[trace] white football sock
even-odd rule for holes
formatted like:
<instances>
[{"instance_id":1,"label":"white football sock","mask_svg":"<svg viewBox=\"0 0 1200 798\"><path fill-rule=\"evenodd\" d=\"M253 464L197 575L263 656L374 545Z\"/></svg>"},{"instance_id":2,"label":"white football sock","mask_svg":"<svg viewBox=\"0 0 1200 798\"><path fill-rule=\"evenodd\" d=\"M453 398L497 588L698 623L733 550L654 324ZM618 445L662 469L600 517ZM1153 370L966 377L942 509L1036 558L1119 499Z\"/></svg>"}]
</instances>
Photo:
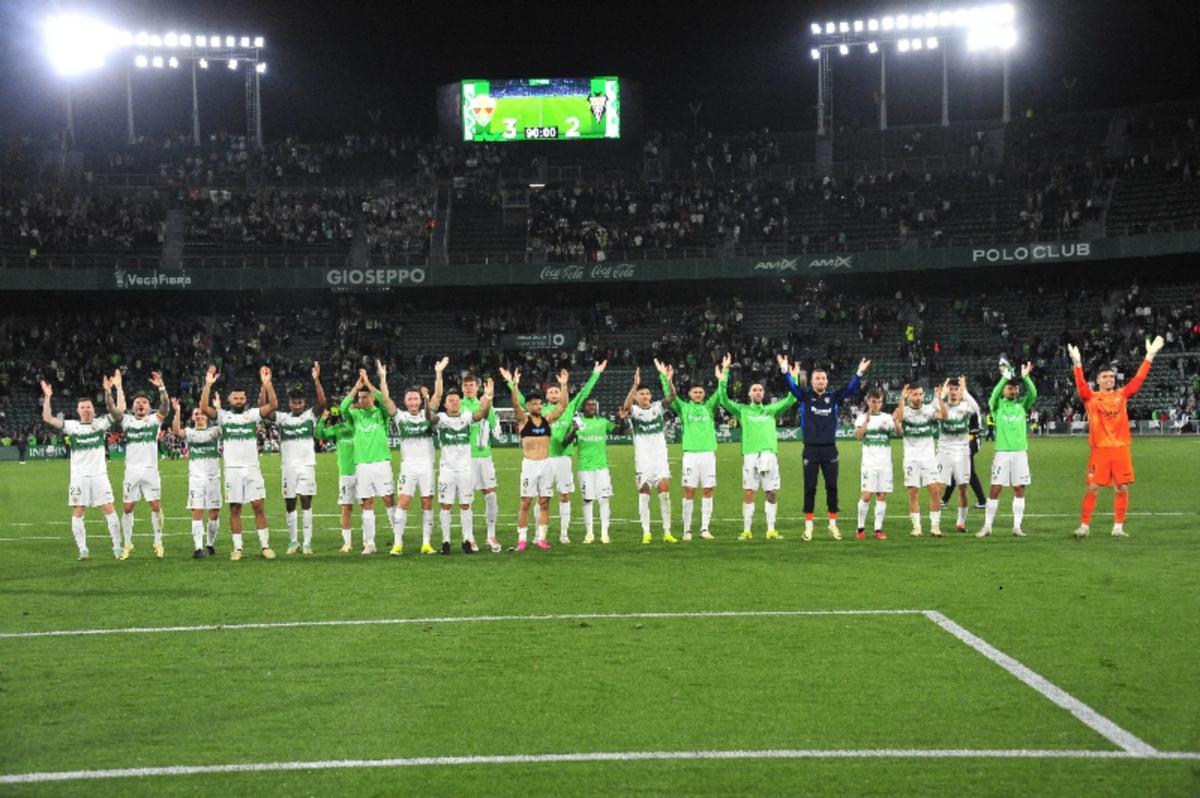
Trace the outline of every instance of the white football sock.
<instances>
[{"instance_id":1,"label":"white football sock","mask_svg":"<svg viewBox=\"0 0 1200 798\"><path fill-rule=\"evenodd\" d=\"M463 541L474 542L473 525L473 509L460 509L460 521Z\"/></svg>"},{"instance_id":2,"label":"white football sock","mask_svg":"<svg viewBox=\"0 0 1200 798\"><path fill-rule=\"evenodd\" d=\"M866 522L869 510L869 501L860 499L857 506L857 529L865 529Z\"/></svg>"},{"instance_id":3,"label":"white football sock","mask_svg":"<svg viewBox=\"0 0 1200 798\"><path fill-rule=\"evenodd\" d=\"M214 546L219 530L219 520L210 520L208 524L207 546Z\"/></svg>"},{"instance_id":4,"label":"white football sock","mask_svg":"<svg viewBox=\"0 0 1200 798\"><path fill-rule=\"evenodd\" d=\"M777 509L778 509L777 503L769 501L765 501L764 508L767 526L768 530L775 530L776 528Z\"/></svg>"},{"instance_id":5,"label":"white football sock","mask_svg":"<svg viewBox=\"0 0 1200 798\"><path fill-rule=\"evenodd\" d=\"M547 537L548 531L548 525L544 525L538 524L536 527L536 541L545 541Z\"/></svg>"},{"instance_id":6,"label":"white football sock","mask_svg":"<svg viewBox=\"0 0 1200 798\"><path fill-rule=\"evenodd\" d=\"M431 538L434 526L434 514L432 508L431 509L422 511L423 539L427 541Z\"/></svg>"},{"instance_id":7,"label":"white football sock","mask_svg":"<svg viewBox=\"0 0 1200 798\"><path fill-rule=\"evenodd\" d=\"M266 528L256 529L258 538L260 543L260 547L264 549L269 548L269 530Z\"/></svg>"},{"instance_id":8,"label":"white football sock","mask_svg":"<svg viewBox=\"0 0 1200 798\"><path fill-rule=\"evenodd\" d=\"M518 527L518 541L523 542L527 541L528 533L528 527Z\"/></svg>"},{"instance_id":9,"label":"white football sock","mask_svg":"<svg viewBox=\"0 0 1200 798\"><path fill-rule=\"evenodd\" d=\"M998 510L999 503L998 499L991 499L989 498L986 503L984 529L991 530L994 520Z\"/></svg>"},{"instance_id":10,"label":"white football sock","mask_svg":"<svg viewBox=\"0 0 1200 798\"><path fill-rule=\"evenodd\" d=\"M233 545L235 550L241 550L244 548L243 541L243 533L232 533L232 539Z\"/></svg>"},{"instance_id":11,"label":"white football sock","mask_svg":"<svg viewBox=\"0 0 1200 798\"><path fill-rule=\"evenodd\" d=\"M663 529L664 534L670 534L672 517L671 498L669 493L659 493L660 514L661 514Z\"/></svg>"},{"instance_id":12,"label":"white football sock","mask_svg":"<svg viewBox=\"0 0 1200 798\"><path fill-rule=\"evenodd\" d=\"M560 509L560 536L568 536L571 517L571 503L568 499L567 501L560 501L559 507Z\"/></svg>"},{"instance_id":13,"label":"white football sock","mask_svg":"<svg viewBox=\"0 0 1200 798\"><path fill-rule=\"evenodd\" d=\"M78 548L82 551L86 548L86 529L83 517L71 515L71 526L73 535Z\"/></svg>"},{"instance_id":14,"label":"white football sock","mask_svg":"<svg viewBox=\"0 0 1200 798\"><path fill-rule=\"evenodd\" d=\"M362 531L364 548L375 544L376 524L375 511L372 509L363 509L361 516Z\"/></svg>"},{"instance_id":15,"label":"white football sock","mask_svg":"<svg viewBox=\"0 0 1200 798\"><path fill-rule=\"evenodd\" d=\"M385 505L386 513L389 525L394 526L396 515L398 508L394 503L393 505L389 507Z\"/></svg>"},{"instance_id":16,"label":"white football sock","mask_svg":"<svg viewBox=\"0 0 1200 798\"><path fill-rule=\"evenodd\" d=\"M710 526L713 510L713 496L702 497L701 502L701 531L708 531Z\"/></svg>"},{"instance_id":17,"label":"white football sock","mask_svg":"<svg viewBox=\"0 0 1200 798\"><path fill-rule=\"evenodd\" d=\"M494 492L484 494L485 510L485 516L487 528L487 533L489 538L495 537L498 514L498 495Z\"/></svg>"},{"instance_id":18,"label":"white football sock","mask_svg":"<svg viewBox=\"0 0 1200 798\"><path fill-rule=\"evenodd\" d=\"M132 544L132 540L134 524L134 513L123 513L122 520L121 518L124 537L124 545L128 546Z\"/></svg>"},{"instance_id":19,"label":"white football sock","mask_svg":"<svg viewBox=\"0 0 1200 798\"><path fill-rule=\"evenodd\" d=\"M961 506L957 508L957 520L956 522L957 526L966 526L968 511L968 506Z\"/></svg>"},{"instance_id":20,"label":"white football sock","mask_svg":"<svg viewBox=\"0 0 1200 798\"><path fill-rule=\"evenodd\" d=\"M114 547L121 547L121 532L120 525L115 511L104 516L108 527L109 533Z\"/></svg>"},{"instance_id":21,"label":"white football sock","mask_svg":"<svg viewBox=\"0 0 1200 798\"><path fill-rule=\"evenodd\" d=\"M352 530L348 528L342 528L341 531L344 546L352 546Z\"/></svg>"},{"instance_id":22,"label":"white football sock","mask_svg":"<svg viewBox=\"0 0 1200 798\"><path fill-rule=\"evenodd\" d=\"M694 499L684 498L682 501L682 528L684 533L687 534L691 533L694 507Z\"/></svg>"},{"instance_id":23,"label":"white football sock","mask_svg":"<svg viewBox=\"0 0 1200 798\"><path fill-rule=\"evenodd\" d=\"M1013 529L1020 529L1022 522L1025 509L1025 499L1022 497L1012 499L1012 510L1014 518L1013 525Z\"/></svg>"},{"instance_id":24,"label":"white football sock","mask_svg":"<svg viewBox=\"0 0 1200 798\"><path fill-rule=\"evenodd\" d=\"M639 511L639 518L641 523L643 534L650 534L650 512L649 507L650 497L648 493L638 493Z\"/></svg>"},{"instance_id":25,"label":"white football sock","mask_svg":"<svg viewBox=\"0 0 1200 798\"><path fill-rule=\"evenodd\" d=\"M286 523L289 536L289 541L291 545L295 545L299 541L297 540L298 530L298 516L296 510L286 512Z\"/></svg>"},{"instance_id":26,"label":"white football sock","mask_svg":"<svg viewBox=\"0 0 1200 798\"><path fill-rule=\"evenodd\" d=\"M403 545L403 541L407 519L407 510L397 506L393 526L393 531L394 545Z\"/></svg>"},{"instance_id":27,"label":"white football sock","mask_svg":"<svg viewBox=\"0 0 1200 798\"><path fill-rule=\"evenodd\" d=\"M164 512L160 509L157 511L151 511L151 520L153 535L153 542L157 545L162 545L163 540L164 518Z\"/></svg>"},{"instance_id":28,"label":"white football sock","mask_svg":"<svg viewBox=\"0 0 1200 798\"><path fill-rule=\"evenodd\" d=\"M608 536L611 514L610 501L607 497L599 499L600 507L600 515L601 535L603 539Z\"/></svg>"},{"instance_id":29,"label":"white football sock","mask_svg":"<svg viewBox=\"0 0 1200 798\"><path fill-rule=\"evenodd\" d=\"M449 543L451 540L451 511L447 509L441 509L439 515L440 524L442 535L442 543Z\"/></svg>"},{"instance_id":30,"label":"white football sock","mask_svg":"<svg viewBox=\"0 0 1200 798\"><path fill-rule=\"evenodd\" d=\"M313 535L313 510L311 508L302 510L301 516L302 520L303 540L304 546L311 546Z\"/></svg>"},{"instance_id":31,"label":"white football sock","mask_svg":"<svg viewBox=\"0 0 1200 798\"><path fill-rule=\"evenodd\" d=\"M912 526L912 530L917 531L922 529L920 512L910 512L910 517Z\"/></svg>"},{"instance_id":32,"label":"white football sock","mask_svg":"<svg viewBox=\"0 0 1200 798\"><path fill-rule=\"evenodd\" d=\"M755 512L755 503L743 503L742 508L743 526L743 531L748 531L752 529Z\"/></svg>"},{"instance_id":33,"label":"white football sock","mask_svg":"<svg viewBox=\"0 0 1200 798\"><path fill-rule=\"evenodd\" d=\"M878 531L882 531L886 514L886 510L887 504L886 500L881 500L877 499L875 503L874 520L874 528Z\"/></svg>"},{"instance_id":34,"label":"white football sock","mask_svg":"<svg viewBox=\"0 0 1200 798\"><path fill-rule=\"evenodd\" d=\"M592 536L594 532L594 501L584 499L583 504L583 517L585 529L586 536Z\"/></svg>"},{"instance_id":35,"label":"white football sock","mask_svg":"<svg viewBox=\"0 0 1200 798\"><path fill-rule=\"evenodd\" d=\"M939 510L930 510L929 515L931 529L940 529L941 511Z\"/></svg>"},{"instance_id":36,"label":"white football sock","mask_svg":"<svg viewBox=\"0 0 1200 798\"><path fill-rule=\"evenodd\" d=\"M204 524L202 520L192 520L192 532L194 547L195 550L203 549L204 543Z\"/></svg>"}]
</instances>

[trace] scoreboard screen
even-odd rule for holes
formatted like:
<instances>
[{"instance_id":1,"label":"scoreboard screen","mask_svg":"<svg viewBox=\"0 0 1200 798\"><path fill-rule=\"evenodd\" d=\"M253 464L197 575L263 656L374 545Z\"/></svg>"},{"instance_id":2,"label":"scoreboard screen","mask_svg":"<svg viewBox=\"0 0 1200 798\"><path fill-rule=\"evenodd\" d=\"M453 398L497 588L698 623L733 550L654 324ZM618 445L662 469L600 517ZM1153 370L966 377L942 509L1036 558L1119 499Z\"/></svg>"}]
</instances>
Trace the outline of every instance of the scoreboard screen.
<instances>
[{"instance_id":1,"label":"scoreboard screen","mask_svg":"<svg viewBox=\"0 0 1200 798\"><path fill-rule=\"evenodd\" d=\"M618 77L506 80L463 80L461 86L463 141L527 141L593 139L616 139L620 137L620 86Z\"/></svg>"}]
</instances>

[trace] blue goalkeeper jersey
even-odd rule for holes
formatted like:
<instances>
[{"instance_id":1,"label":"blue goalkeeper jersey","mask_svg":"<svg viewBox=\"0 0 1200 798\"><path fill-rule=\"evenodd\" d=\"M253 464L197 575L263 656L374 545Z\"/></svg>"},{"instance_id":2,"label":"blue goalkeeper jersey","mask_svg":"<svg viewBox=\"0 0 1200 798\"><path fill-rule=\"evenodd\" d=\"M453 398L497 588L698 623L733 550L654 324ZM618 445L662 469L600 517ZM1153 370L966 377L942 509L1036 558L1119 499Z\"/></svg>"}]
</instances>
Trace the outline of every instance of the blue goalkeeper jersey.
<instances>
[{"instance_id":1,"label":"blue goalkeeper jersey","mask_svg":"<svg viewBox=\"0 0 1200 798\"><path fill-rule=\"evenodd\" d=\"M859 378L856 374L845 388L835 391L829 389L818 395L809 388L797 386L790 373L785 375L785 381L789 390L799 403L799 415L805 445L835 445L841 404L848 399L857 396L859 389Z\"/></svg>"}]
</instances>

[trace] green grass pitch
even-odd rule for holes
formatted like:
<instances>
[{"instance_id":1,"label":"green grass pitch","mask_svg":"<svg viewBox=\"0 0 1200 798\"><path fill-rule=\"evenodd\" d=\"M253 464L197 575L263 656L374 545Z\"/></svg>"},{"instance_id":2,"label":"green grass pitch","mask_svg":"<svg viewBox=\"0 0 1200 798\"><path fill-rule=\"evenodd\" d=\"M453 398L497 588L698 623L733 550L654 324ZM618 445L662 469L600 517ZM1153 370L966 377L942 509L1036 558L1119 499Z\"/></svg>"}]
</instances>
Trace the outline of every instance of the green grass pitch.
<instances>
[{"instance_id":1,"label":"green grass pitch","mask_svg":"<svg viewBox=\"0 0 1200 798\"><path fill-rule=\"evenodd\" d=\"M335 457L319 456L315 557L288 556L276 456L263 456L276 561L229 562L228 522L223 515L218 558L193 561L184 505L186 463L162 462L168 557L153 559L146 505L137 508L136 551L128 562L115 562L96 510L88 514L92 561L76 563L66 504L66 462L0 463L0 632L329 620L723 611L901 609L937 610L1161 752L1200 752L1200 568L1200 500L1193 480L1200 439L1137 439L1128 541L1109 537L1111 497L1103 494L1090 540L1072 540L1088 445L1076 438L1033 440L1025 540L1011 538L1008 493L992 538L909 539L904 497L892 495L887 541L853 540L859 446L842 443L842 541L800 541L800 446L782 446L781 542L764 541L761 507L754 541L735 541L740 525L740 455L731 444L721 447L713 542L662 544L654 502L655 544L640 545L630 447L610 447L616 494L612 545L583 546L579 496L574 497L573 544L541 552L388 558L338 554ZM921 615L814 615L810 616L608 618L321 626L34 638L0 637L0 775L72 770L357 759L620 752L918 749L1116 751L1113 743ZM417 794L422 795L1193 795L1200 791L1200 760L968 758L842 758L486 763L181 775L0 785L1 795ZM519 451L498 450L502 538L513 541ZM420 533L418 513L406 530L409 553ZM122 464L111 463L111 480L118 491ZM677 532L681 488L672 488ZM971 509L970 530L977 530L983 511ZM552 506L551 540L557 539L557 506ZM476 531L482 531L482 502L476 502Z\"/></svg>"}]
</instances>

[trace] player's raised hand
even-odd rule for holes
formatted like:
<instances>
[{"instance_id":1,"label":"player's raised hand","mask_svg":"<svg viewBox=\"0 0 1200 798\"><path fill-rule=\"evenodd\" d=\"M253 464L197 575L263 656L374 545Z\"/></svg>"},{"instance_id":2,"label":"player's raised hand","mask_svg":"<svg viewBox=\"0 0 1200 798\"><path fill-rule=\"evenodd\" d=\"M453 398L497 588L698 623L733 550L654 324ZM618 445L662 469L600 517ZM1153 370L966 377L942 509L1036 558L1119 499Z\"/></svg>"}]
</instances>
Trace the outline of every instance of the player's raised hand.
<instances>
[{"instance_id":1,"label":"player's raised hand","mask_svg":"<svg viewBox=\"0 0 1200 798\"><path fill-rule=\"evenodd\" d=\"M181 407L179 398L171 398L171 405L177 416L180 412Z\"/></svg>"},{"instance_id":2,"label":"player's raised hand","mask_svg":"<svg viewBox=\"0 0 1200 798\"><path fill-rule=\"evenodd\" d=\"M387 372L387 367L381 362L383 361L376 359L376 370L378 375L381 382L386 380Z\"/></svg>"},{"instance_id":3,"label":"player's raised hand","mask_svg":"<svg viewBox=\"0 0 1200 798\"><path fill-rule=\"evenodd\" d=\"M675 372L674 367L668 364L663 372L669 381L673 379Z\"/></svg>"},{"instance_id":4,"label":"player's raised hand","mask_svg":"<svg viewBox=\"0 0 1200 798\"><path fill-rule=\"evenodd\" d=\"M1025 362L1021 367L1021 376L1024 378L1029 376L1032 372L1033 367L1031 362Z\"/></svg>"},{"instance_id":5,"label":"player's raised hand","mask_svg":"<svg viewBox=\"0 0 1200 798\"><path fill-rule=\"evenodd\" d=\"M430 393L427 386L421 385L419 388L419 392L423 400L427 401L430 397Z\"/></svg>"},{"instance_id":6,"label":"player's raised hand","mask_svg":"<svg viewBox=\"0 0 1200 798\"><path fill-rule=\"evenodd\" d=\"M779 352L776 357L776 361L782 373L787 374L789 371L789 358L785 355Z\"/></svg>"},{"instance_id":7,"label":"player's raised hand","mask_svg":"<svg viewBox=\"0 0 1200 798\"><path fill-rule=\"evenodd\" d=\"M165 387L164 381L160 372L152 371L149 377L149 381L151 385L159 389L161 389Z\"/></svg>"},{"instance_id":8,"label":"player's raised hand","mask_svg":"<svg viewBox=\"0 0 1200 798\"><path fill-rule=\"evenodd\" d=\"M902 389L900 396L902 402L907 400L911 392L910 384L905 384Z\"/></svg>"},{"instance_id":9,"label":"player's raised hand","mask_svg":"<svg viewBox=\"0 0 1200 798\"><path fill-rule=\"evenodd\" d=\"M358 372L358 379L354 387L357 388L365 386L369 381L366 369L361 367Z\"/></svg>"},{"instance_id":10,"label":"player's raised hand","mask_svg":"<svg viewBox=\"0 0 1200 798\"><path fill-rule=\"evenodd\" d=\"M44 380L40 380L40 387L44 397L48 398L52 396L52 386L48 382Z\"/></svg>"},{"instance_id":11,"label":"player's raised hand","mask_svg":"<svg viewBox=\"0 0 1200 798\"><path fill-rule=\"evenodd\" d=\"M1078 347L1072 344L1068 343L1066 347L1070 358L1074 366L1081 366L1081 353Z\"/></svg>"},{"instance_id":12,"label":"player's raised hand","mask_svg":"<svg viewBox=\"0 0 1200 798\"><path fill-rule=\"evenodd\" d=\"M112 378L112 385L118 389L122 387L123 381L123 374L119 368L115 369Z\"/></svg>"},{"instance_id":13,"label":"player's raised hand","mask_svg":"<svg viewBox=\"0 0 1200 798\"><path fill-rule=\"evenodd\" d=\"M312 368L312 377L314 382L319 381L320 377L320 367L319 362L314 361Z\"/></svg>"},{"instance_id":14,"label":"player's raised hand","mask_svg":"<svg viewBox=\"0 0 1200 798\"><path fill-rule=\"evenodd\" d=\"M216 382L219 377L219 373L214 365L210 365L205 374L204 380L206 386L211 387Z\"/></svg>"},{"instance_id":15,"label":"player's raised hand","mask_svg":"<svg viewBox=\"0 0 1200 798\"><path fill-rule=\"evenodd\" d=\"M665 375L666 371L666 365L661 361L656 358L653 362L657 371L661 374Z\"/></svg>"},{"instance_id":16,"label":"player's raised hand","mask_svg":"<svg viewBox=\"0 0 1200 798\"><path fill-rule=\"evenodd\" d=\"M1153 360L1156 355L1164 347L1164 340L1162 336L1158 335L1152 340L1147 339L1146 344L1146 358L1149 360Z\"/></svg>"},{"instance_id":17,"label":"player's raised hand","mask_svg":"<svg viewBox=\"0 0 1200 798\"><path fill-rule=\"evenodd\" d=\"M263 385L270 384L272 379L272 373L270 368L265 365L261 367L259 372L261 381Z\"/></svg>"},{"instance_id":18,"label":"player's raised hand","mask_svg":"<svg viewBox=\"0 0 1200 798\"><path fill-rule=\"evenodd\" d=\"M731 354L727 352L723 357L721 361L721 365L723 369L729 369L732 363L732 358Z\"/></svg>"},{"instance_id":19,"label":"player's raised hand","mask_svg":"<svg viewBox=\"0 0 1200 798\"><path fill-rule=\"evenodd\" d=\"M221 402L219 393L213 392L211 397L211 401L212 407L218 410L221 409Z\"/></svg>"},{"instance_id":20,"label":"player's raised hand","mask_svg":"<svg viewBox=\"0 0 1200 798\"><path fill-rule=\"evenodd\" d=\"M965 392L967 387L967 378L961 374L958 378L961 389Z\"/></svg>"},{"instance_id":21,"label":"player's raised hand","mask_svg":"<svg viewBox=\"0 0 1200 798\"><path fill-rule=\"evenodd\" d=\"M640 385L641 381L640 367L634 369L635 370L633 374L633 385L635 388Z\"/></svg>"},{"instance_id":22,"label":"player's raised hand","mask_svg":"<svg viewBox=\"0 0 1200 798\"><path fill-rule=\"evenodd\" d=\"M792 377L795 382L806 379L806 372L802 370L799 363L793 363L787 371Z\"/></svg>"},{"instance_id":23,"label":"player's raised hand","mask_svg":"<svg viewBox=\"0 0 1200 798\"><path fill-rule=\"evenodd\" d=\"M494 393L494 382L493 378L489 377L484 384L484 395L489 399L493 397Z\"/></svg>"},{"instance_id":24,"label":"player's raised hand","mask_svg":"<svg viewBox=\"0 0 1200 798\"><path fill-rule=\"evenodd\" d=\"M435 365L435 373L440 374L444 371L450 361L447 355L442 358Z\"/></svg>"},{"instance_id":25,"label":"player's raised hand","mask_svg":"<svg viewBox=\"0 0 1200 798\"><path fill-rule=\"evenodd\" d=\"M507 369L503 367L501 367L497 370L506 383L510 383L514 382L513 374Z\"/></svg>"},{"instance_id":26,"label":"player's raised hand","mask_svg":"<svg viewBox=\"0 0 1200 798\"><path fill-rule=\"evenodd\" d=\"M714 373L717 380L719 381L723 378L724 374L724 370L721 364L715 364L714 367Z\"/></svg>"},{"instance_id":27,"label":"player's raised hand","mask_svg":"<svg viewBox=\"0 0 1200 798\"><path fill-rule=\"evenodd\" d=\"M561 386L567 386L569 383L569 371L565 368L560 370L558 377L558 381Z\"/></svg>"},{"instance_id":28,"label":"player's raised hand","mask_svg":"<svg viewBox=\"0 0 1200 798\"><path fill-rule=\"evenodd\" d=\"M870 359L866 358L861 358L857 371L858 376L863 376L868 369L871 363Z\"/></svg>"},{"instance_id":29,"label":"player's raised hand","mask_svg":"<svg viewBox=\"0 0 1200 798\"><path fill-rule=\"evenodd\" d=\"M607 359L602 361L598 361L594 366L594 373L603 373L607 366Z\"/></svg>"},{"instance_id":30,"label":"player's raised hand","mask_svg":"<svg viewBox=\"0 0 1200 798\"><path fill-rule=\"evenodd\" d=\"M947 399L949 395L949 378L946 378L941 387L939 391L939 398L943 400Z\"/></svg>"},{"instance_id":31,"label":"player's raised hand","mask_svg":"<svg viewBox=\"0 0 1200 798\"><path fill-rule=\"evenodd\" d=\"M106 375L102 379L102 384L103 390L107 393L112 390L113 384L112 378Z\"/></svg>"},{"instance_id":32,"label":"player's raised hand","mask_svg":"<svg viewBox=\"0 0 1200 798\"><path fill-rule=\"evenodd\" d=\"M520 381L521 375L521 371L519 367L512 372L512 381L514 385L518 385Z\"/></svg>"}]
</instances>

